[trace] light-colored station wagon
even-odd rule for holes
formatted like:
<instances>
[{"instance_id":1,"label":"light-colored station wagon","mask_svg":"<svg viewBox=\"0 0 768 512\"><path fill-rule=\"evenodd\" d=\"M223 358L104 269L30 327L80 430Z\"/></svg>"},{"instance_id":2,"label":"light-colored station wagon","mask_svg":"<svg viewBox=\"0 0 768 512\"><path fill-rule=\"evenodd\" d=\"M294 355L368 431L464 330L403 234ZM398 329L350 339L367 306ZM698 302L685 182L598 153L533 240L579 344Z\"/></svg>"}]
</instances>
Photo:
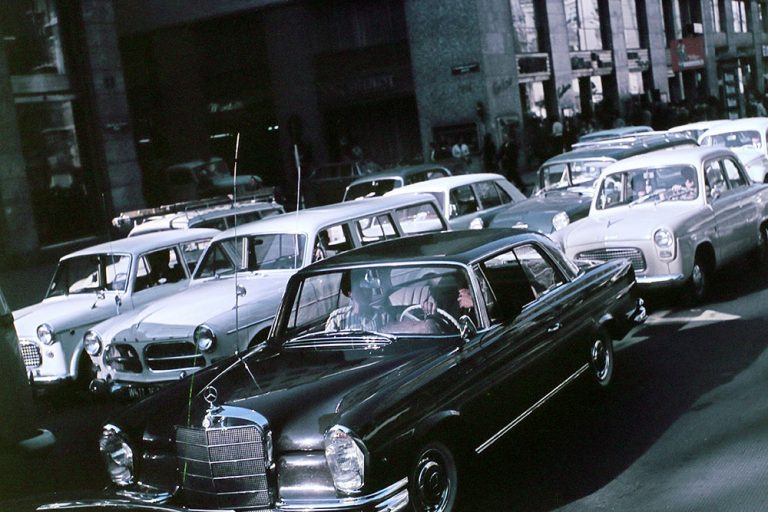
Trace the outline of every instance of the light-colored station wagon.
<instances>
[{"instance_id":1,"label":"light-colored station wagon","mask_svg":"<svg viewBox=\"0 0 768 512\"><path fill-rule=\"evenodd\" d=\"M84 342L92 360L99 368L91 390L132 397L153 391L158 384L176 380L259 343L266 337L288 280L298 269L335 254L382 240L397 238L412 234L447 230L448 226L433 196L412 194L407 196L379 197L317 207L271 217L225 231L215 237L201 259L189 287L182 292L152 304L140 311L99 324L86 333Z\"/></svg>"}]
</instances>

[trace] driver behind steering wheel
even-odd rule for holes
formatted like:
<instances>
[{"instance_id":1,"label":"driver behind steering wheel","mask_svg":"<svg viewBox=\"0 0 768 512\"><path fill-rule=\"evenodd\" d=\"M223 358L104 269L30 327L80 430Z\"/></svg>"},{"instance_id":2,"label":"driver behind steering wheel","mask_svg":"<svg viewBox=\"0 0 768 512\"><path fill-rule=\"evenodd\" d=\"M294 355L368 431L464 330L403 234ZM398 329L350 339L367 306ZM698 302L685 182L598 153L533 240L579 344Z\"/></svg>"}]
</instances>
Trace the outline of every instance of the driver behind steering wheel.
<instances>
[{"instance_id":1,"label":"driver behind steering wheel","mask_svg":"<svg viewBox=\"0 0 768 512\"><path fill-rule=\"evenodd\" d=\"M430 288L431 299L428 299L421 304L421 308L428 319L438 318L438 310L442 310L457 320L464 315L468 315L474 322L475 320L473 299L467 283L462 275L457 272L442 276L435 285Z\"/></svg>"}]
</instances>

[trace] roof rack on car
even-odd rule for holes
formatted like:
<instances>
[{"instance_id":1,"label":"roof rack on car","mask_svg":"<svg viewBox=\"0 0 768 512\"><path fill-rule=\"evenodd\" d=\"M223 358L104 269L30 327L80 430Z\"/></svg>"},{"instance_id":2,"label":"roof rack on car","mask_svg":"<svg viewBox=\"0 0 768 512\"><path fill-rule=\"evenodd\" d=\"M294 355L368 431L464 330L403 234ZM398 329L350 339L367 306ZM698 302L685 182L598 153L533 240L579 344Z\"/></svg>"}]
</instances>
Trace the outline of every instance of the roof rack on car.
<instances>
[{"instance_id":1,"label":"roof rack on car","mask_svg":"<svg viewBox=\"0 0 768 512\"><path fill-rule=\"evenodd\" d=\"M603 139L593 141L577 142L572 144L572 149L592 148L608 146L613 147L621 146L628 147L637 144L646 144L651 141L657 141L661 140L670 141L681 141L686 139L694 143L698 142L683 132L651 131L653 132L643 132L617 138Z\"/></svg>"},{"instance_id":2,"label":"roof rack on car","mask_svg":"<svg viewBox=\"0 0 768 512\"><path fill-rule=\"evenodd\" d=\"M238 205L257 202L276 202L275 187L265 187L247 195L238 195L237 202L233 201L233 195L219 196L210 198L180 202L148 208L134 210L121 213L112 219L112 225L120 231L128 230L150 218L177 213L183 213L188 214L196 210Z\"/></svg>"}]
</instances>

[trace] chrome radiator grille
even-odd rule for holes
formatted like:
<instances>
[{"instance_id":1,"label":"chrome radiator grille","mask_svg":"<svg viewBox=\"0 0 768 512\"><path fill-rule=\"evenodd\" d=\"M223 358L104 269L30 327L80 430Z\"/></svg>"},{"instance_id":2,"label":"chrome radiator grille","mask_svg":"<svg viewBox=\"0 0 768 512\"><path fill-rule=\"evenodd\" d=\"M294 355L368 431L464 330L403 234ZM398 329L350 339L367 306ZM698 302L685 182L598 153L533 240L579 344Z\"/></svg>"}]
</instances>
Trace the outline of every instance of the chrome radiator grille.
<instances>
[{"instance_id":1,"label":"chrome radiator grille","mask_svg":"<svg viewBox=\"0 0 768 512\"><path fill-rule=\"evenodd\" d=\"M626 247L624 248L611 248L599 249L581 252L576 255L576 259L590 259L606 261L624 258L630 260L632 266L635 271L642 271L646 269L646 261L641 250L633 247Z\"/></svg>"},{"instance_id":2,"label":"chrome radiator grille","mask_svg":"<svg viewBox=\"0 0 768 512\"><path fill-rule=\"evenodd\" d=\"M205 366L205 359L199 352L194 343L183 341L173 341L175 342L154 343L147 346L144 351L144 356L147 366L154 371L187 369L200 368Z\"/></svg>"},{"instance_id":3,"label":"chrome radiator grille","mask_svg":"<svg viewBox=\"0 0 768 512\"><path fill-rule=\"evenodd\" d=\"M28 368L36 368L41 366L42 362L42 357L39 348L34 342L20 341L19 347L24 364Z\"/></svg>"},{"instance_id":4,"label":"chrome radiator grille","mask_svg":"<svg viewBox=\"0 0 768 512\"><path fill-rule=\"evenodd\" d=\"M176 432L177 457L184 499L187 506L205 508L225 508L236 509L240 508L269 507L271 502L268 484L264 441L261 430L256 426L244 426L240 427L202 429L196 428L177 427Z\"/></svg>"}]
</instances>

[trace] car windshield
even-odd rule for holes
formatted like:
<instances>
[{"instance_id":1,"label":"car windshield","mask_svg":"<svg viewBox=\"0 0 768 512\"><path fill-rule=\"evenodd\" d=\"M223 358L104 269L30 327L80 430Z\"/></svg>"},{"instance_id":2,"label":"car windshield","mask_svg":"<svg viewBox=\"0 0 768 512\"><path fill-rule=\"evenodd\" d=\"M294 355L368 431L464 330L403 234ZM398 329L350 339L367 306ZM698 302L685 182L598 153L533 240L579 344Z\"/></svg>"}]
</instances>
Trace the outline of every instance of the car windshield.
<instances>
[{"instance_id":1,"label":"car windshield","mask_svg":"<svg viewBox=\"0 0 768 512\"><path fill-rule=\"evenodd\" d=\"M296 292L288 299L287 318L283 318L278 329L278 337L292 344L313 343L322 338L332 337L338 343L346 332L353 337L363 333L375 335L455 336L459 331L459 317L467 315L476 322L474 310L474 301L467 285L468 280L464 269L456 266L436 266L395 265L343 270L306 276L297 286L290 288ZM458 299L463 295L463 302Z\"/></svg>"},{"instance_id":2,"label":"car windshield","mask_svg":"<svg viewBox=\"0 0 768 512\"><path fill-rule=\"evenodd\" d=\"M125 291L127 287L131 258L127 255L103 254L94 254L64 259L60 261L45 297L84 293L92 293L100 290Z\"/></svg>"},{"instance_id":3,"label":"car windshield","mask_svg":"<svg viewBox=\"0 0 768 512\"><path fill-rule=\"evenodd\" d=\"M394 178L386 178L382 179L373 180L351 185L347 191L344 199L345 201L370 197L381 196L395 188L399 185L399 181Z\"/></svg>"},{"instance_id":4,"label":"car windshield","mask_svg":"<svg viewBox=\"0 0 768 512\"><path fill-rule=\"evenodd\" d=\"M203 259L195 272L194 279L234 274L237 271L256 271L280 269L296 269L300 268L304 259L304 253L306 242L306 236L290 233L278 233L274 234L260 234L232 237L219 240L213 243L204 254Z\"/></svg>"},{"instance_id":5,"label":"car windshield","mask_svg":"<svg viewBox=\"0 0 768 512\"><path fill-rule=\"evenodd\" d=\"M732 148L749 147L753 147L760 150L763 146L759 131L755 130L745 130L718 134L708 135L702 138L701 146L718 146Z\"/></svg>"},{"instance_id":6,"label":"car windshield","mask_svg":"<svg viewBox=\"0 0 768 512\"><path fill-rule=\"evenodd\" d=\"M663 201L690 201L696 199L699 195L699 190L696 169L689 165L672 165L664 167L636 169L610 174L605 177L600 185L596 205L597 210L619 206L637 204L646 201L658 202Z\"/></svg>"},{"instance_id":7,"label":"car windshield","mask_svg":"<svg viewBox=\"0 0 768 512\"><path fill-rule=\"evenodd\" d=\"M539 173L539 187L540 191L547 191L565 188L572 186L589 186L599 177L602 170L603 169L614 162L610 160L583 160L579 161L555 163L543 167Z\"/></svg>"}]
</instances>

